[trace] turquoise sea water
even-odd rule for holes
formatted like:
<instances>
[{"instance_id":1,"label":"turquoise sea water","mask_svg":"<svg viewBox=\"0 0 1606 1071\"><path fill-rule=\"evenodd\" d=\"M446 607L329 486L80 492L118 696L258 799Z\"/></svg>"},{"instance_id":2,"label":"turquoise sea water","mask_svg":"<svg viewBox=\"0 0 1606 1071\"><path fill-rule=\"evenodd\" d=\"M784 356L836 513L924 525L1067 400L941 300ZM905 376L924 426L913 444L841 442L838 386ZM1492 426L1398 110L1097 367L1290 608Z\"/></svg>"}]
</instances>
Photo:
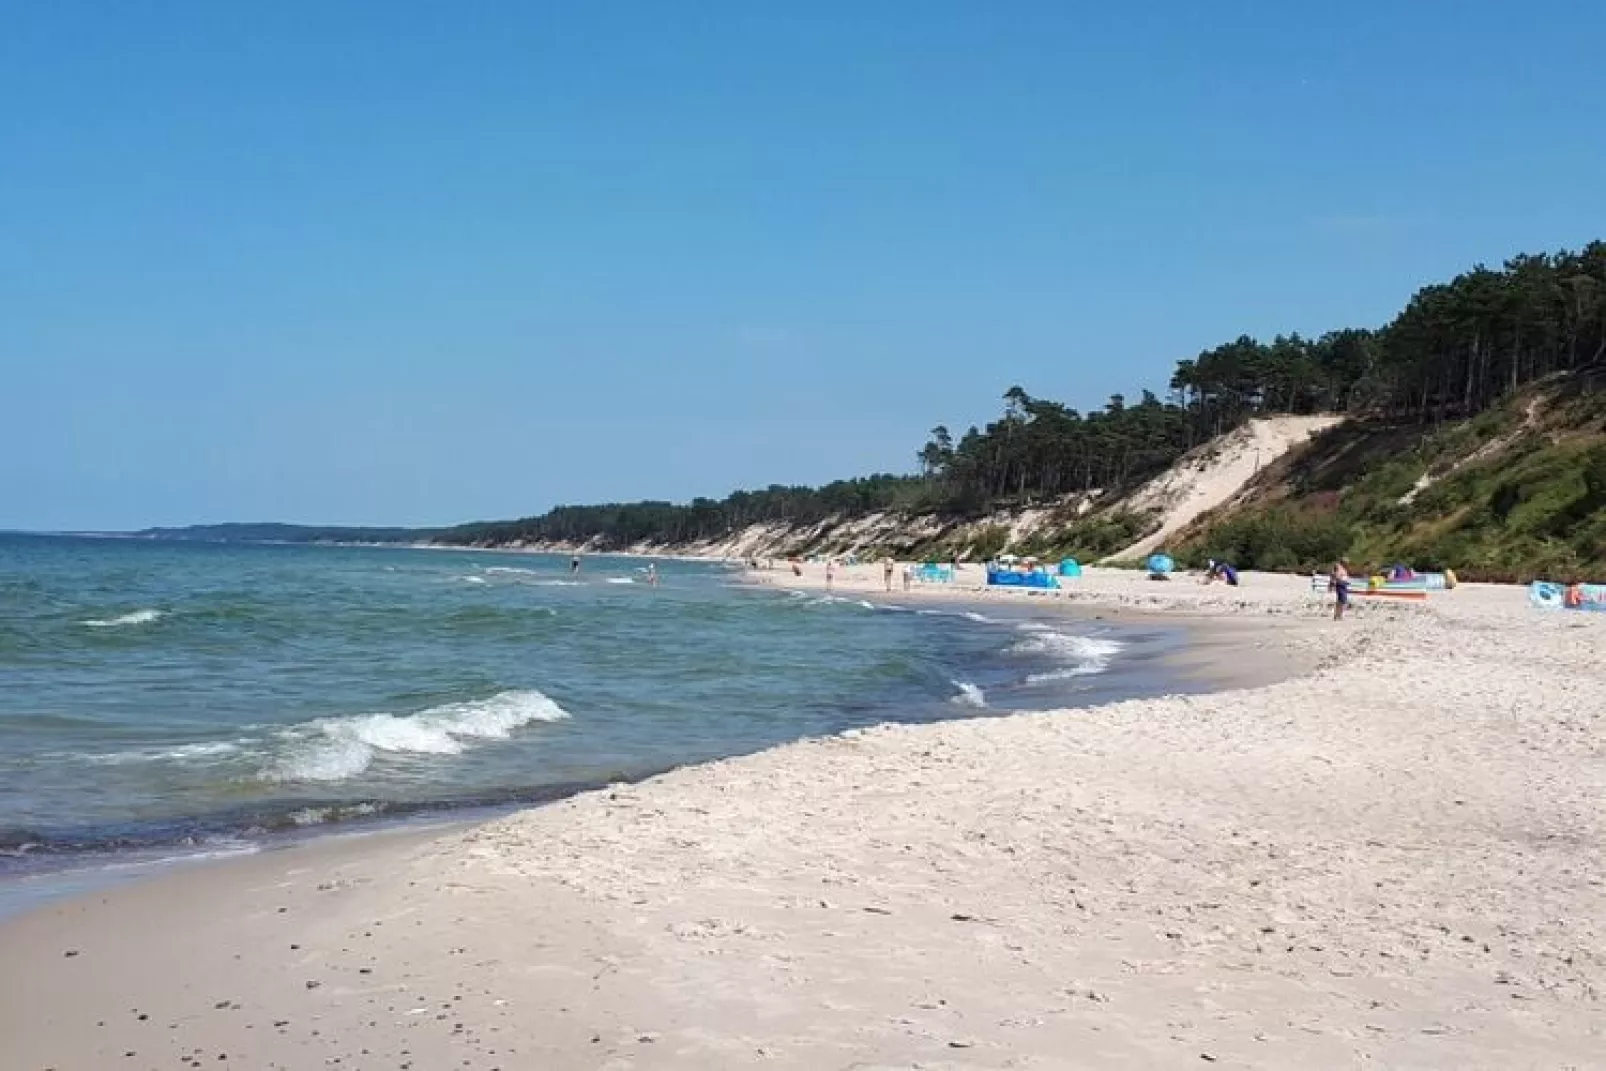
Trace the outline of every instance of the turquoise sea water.
<instances>
[{"instance_id":1,"label":"turquoise sea water","mask_svg":"<svg viewBox=\"0 0 1606 1071\"><path fill-rule=\"evenodd\" d=\"M1159 657L1178 642L1170 632L900 601L832 599L737 583L740 573L716 564L660 562L661 586L648 586L642 560L592 557L571 577L568 558L436 550L195 544L62 537L0 536L0 874L37 869L48 861L167 847L180 851L269 837L278 831L454 808L546 799L581 787L857 726L1063 706L1175 688Z\"/></svg>"}]
</instances>

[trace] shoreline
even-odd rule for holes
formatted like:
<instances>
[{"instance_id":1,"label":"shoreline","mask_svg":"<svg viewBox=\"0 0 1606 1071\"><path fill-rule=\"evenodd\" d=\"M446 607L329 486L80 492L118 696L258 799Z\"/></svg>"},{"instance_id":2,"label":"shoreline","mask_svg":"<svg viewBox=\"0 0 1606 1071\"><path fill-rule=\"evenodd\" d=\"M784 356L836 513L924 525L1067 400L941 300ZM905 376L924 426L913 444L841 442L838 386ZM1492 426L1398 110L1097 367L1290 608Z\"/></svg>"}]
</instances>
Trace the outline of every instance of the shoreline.
<instances>
[{"instance_id":1,"label":"shoreline","mask_svg":"<svg viewBox=\"0 0 1606 1071\"><path fill-rule=\"evenodd\" d=\"M986 586L981 565L967 565L956 583L913 585L905 591L899 582L906 562L896 562L892 591L886 591L879 564L869 563L839 568L831 594L902 601L958 602L1016 607L1082 622L1108 621L1127 626L1151 625L1182 629L1188 639L1182 650L1167 658L1166 662L1212 690L1246 689L1273 684L1314 671L1323 659L1323 628L1328 622L1330 602L1310 596L1303 575L1245 573L1244 587L1206 586L1184 573L1163 584L1147 581L1142 571L1086 566L1083 578L1065 581L1061 590L1047 591ZM741 582L757 587L827 593L823 564L806 563L801 576L793 576L788 568L740 572Z\"/></svg>"},{"instance_id":2,"label":"shoreline","mask_svg":"<svg viewBox=\"0 0 1606 1071\"><path fill-rule=\"evenodd\" d=\"M1236 674L1252 661L1285 670L1279 683L1081 709L850 731L587 793L466 830L354 845L323 842L166 875L0 922L0 1025L21 1067L166 1067L187 1056L237 1067L393 1067L654 1066L1149 1066L1207 1060L1240 1067L1331 1066L1365 1060L1424 1067L1586 1066L1601 1049L1606 967L1606 776L1599 765L1606 631L1530 610L1507 590L1469 586L1419 607L1368 606L1339 626L1282 582L1252 575L1234 592L1097 575L1056 604L1108 613L1151 612L1222 644L1206 656Z\"/></svg>"},{"instance_id":3,"label":"shoreline","mask_svg":"<svg viewBox=\"0 0 1606 1071\"><path fill-rule=\"evenodd\" d=\"M89 895L197 866L225 865L258 854L296 849L326 839L353 839L420 828L464 828L589 792L653 779L688 764L683 763L585 782L535 786L506 796L446 803L431 800L293 805L295 815L317 810L372 810L366 816L264 827L260 815L237 827L228 826L226 816L196 815L190 836L99 846L90 833L87 847L57 850L47 845L9 860L0 871L0 921L69 898ZM1006 602L1009 617L989 621L989 627L1007 626L1018 620L1053 622L1067 619L1088 628L1107 622L1129 632L1151 627L1187 637L1178 648L1168 636L1162 652L1139 655L1165 669L1169 686L1192 684L1180 691L1212 690L1272 682L1289 674L1288 666L1259 656L1261 629L1251 622L1203 633L1199 620L1116 608L1077 612L1043 602ZM1135 698L1150 698L1170 690L1116 685L1105 696L1063 695L1059 704L1045 694L1031 707L993 709L897 723L917 725L977 716L997 717L1039 709L1076 708ZM954 613L992 611L996 601L970 589L885 594L863 588L866 606L915 608L923 595L941 595ZM1209 652L1220 650L1251 656L1223 667ZM738 751L703 762L716 762L753 753ZM751 591L776 590L763 584L743 583ZM1077 679L1089 682L1104 679L1101 673ZM1134 666L1125 670L1127 676L1143 672ZM819 733L795 739L822 738Z\"/></svg>"}]
</instances>

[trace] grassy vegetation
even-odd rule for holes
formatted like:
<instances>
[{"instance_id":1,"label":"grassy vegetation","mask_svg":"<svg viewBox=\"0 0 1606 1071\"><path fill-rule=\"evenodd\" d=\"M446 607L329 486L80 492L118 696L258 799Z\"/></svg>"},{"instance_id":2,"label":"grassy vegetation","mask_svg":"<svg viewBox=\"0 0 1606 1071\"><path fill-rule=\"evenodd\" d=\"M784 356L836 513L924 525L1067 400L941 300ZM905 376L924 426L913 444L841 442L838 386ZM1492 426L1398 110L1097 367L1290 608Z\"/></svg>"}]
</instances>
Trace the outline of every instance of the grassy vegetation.
<instances>
[{"instance_id":1,"label":"grassy vegetation","mask_svg":"<svg viewBox=\"0 0 1606 1071\"><path fill-rule=\"evenodd\" d=\"M1184 562L1219 556L1246 568L1321 569L1341 554L1363 569L1401 561L1423 569L1453 569L1465 579L1524 581L1536 578L1606 580L1606 426L1599 395L1582 382L1571 380L1520 396L1474 419L1432 429L1350 423L1330 430L1244 504L1191 532L1178 552Z\"/></svg>"},{"instance_id":2,"label":"grassy vegetation","mask_svg":"<svg viewBox=\"0 0 1606 1071\"><path fill-rule=\"evenodd\" d=\"M1017 554L1036 557L1045 561L1073 558L1085 562L1098 560L1131 544L1153 527L1155 522L1148 514L1118 510L1045 527L1014 550Z\"/></svg>"}]
</instances>

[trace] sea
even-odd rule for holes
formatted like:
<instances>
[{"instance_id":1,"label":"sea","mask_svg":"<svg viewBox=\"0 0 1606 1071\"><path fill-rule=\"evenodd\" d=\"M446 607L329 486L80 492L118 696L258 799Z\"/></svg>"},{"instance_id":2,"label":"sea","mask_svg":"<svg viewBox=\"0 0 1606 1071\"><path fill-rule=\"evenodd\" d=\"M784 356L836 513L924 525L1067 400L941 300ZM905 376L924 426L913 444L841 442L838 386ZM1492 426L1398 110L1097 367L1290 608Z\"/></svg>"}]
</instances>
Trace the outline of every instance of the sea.
<instances>
[{"instance_id":1,"label":"sea","mask_svg":"<svg viewBox=\"0 0 1606 1071\"><path fill-rule=\"evenodd\" d=\"M1190 688L1166 663L1183 638L1169 627L1117 625L1037 608L924 601L895 594L848 598L754 584L739 565L657 560L654 586L645 559L586 555L576 573L567 556L422 548L222 544L63 536L0 535L0 906L15 879L260 850L288 838L526 806L601 785L856 727L1065 708Z\"/></svg>"}]
</instances>

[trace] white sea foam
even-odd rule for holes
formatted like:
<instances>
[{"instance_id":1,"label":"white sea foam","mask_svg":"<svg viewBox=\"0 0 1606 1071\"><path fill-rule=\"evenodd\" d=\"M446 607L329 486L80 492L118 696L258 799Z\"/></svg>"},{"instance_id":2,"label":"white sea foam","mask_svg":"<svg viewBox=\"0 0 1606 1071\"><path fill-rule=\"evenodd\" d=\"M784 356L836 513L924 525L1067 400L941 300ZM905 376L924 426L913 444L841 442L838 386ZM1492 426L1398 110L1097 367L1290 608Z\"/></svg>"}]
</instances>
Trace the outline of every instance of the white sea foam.
<instances>
[{"instance_id":1,"label":"white sea foam","mask_svg":"<svg viewBox=\"0 0 1606 1071\"><path fill-rule=\"evenodd\" d=\"M491 574L515 574L536 575L537 571L527 568L500 566L493 566L484 568L484 572Z\"/></svg>"},{"instance_id":2,"label":"white sea foam","mask_svg":"<svg viewBox=\"0 0 1606 1071\"><path fill-rule=\"evenodd\" d=\"M80 756L83 760L96 765L123 765L150 762L188 762L193 760L217 758L236 753L241 749L239 744L222 741L214 741L182 745L166 749L156 748Z\"/></svg>"},{"instance_id":3,"label":"white sea foam","mask_svg":"<svg viewBox=\"0 0 1606 1071\"><path fill-rule=\"evenodd\" d=\"M1104 671L1105 665L1088 664L1069 667L1039 673L1029 674L1026 678L1025 683L1031 685L1071 679L1083 676L1095 675Z\"/></svg>"},{"instance_id":4,"label":"white sea foam","mask_svg":"<svg viewBox=\"0 0 1606 1071\"><path fill-rule=\"evenodd\" d=\"M456 578L464 582L472 584L484 584L487 582L484 577L468 575L470 576L461 576Z\"/></svg>"},{"instance_id":5,"label":"white sea foam","mask_svg":"<svg viewBox=\"0 0 1606 1071\"><path fill-rule=\"evenodd\" d=\"M531 582L531 586L566 587L573 586L584 586L583 582L578 581L558 580L543 580Z\"/></svg>"},{"instance_id":6,"label":"white sea foam","mask_svg":"<svg viewBox=\"0 0 1606 1071\"><path fill-rule=\"evenodd\" d=\"M809 604L816 605L852 605L860 608L874 611L877 607L868 601L830 594L823 594L808 600Z\"/></svg>"},{"instance_id":7,"label":"white sea foam","mask_svg":"<svg viewBox=\"0 0 1606 1071\"><path fill-rule=\"evenodd\" d=\"M976 612L967 611L960 614L963 618L977 623L988 624L995 623L994 620Z\"/></svg>"},{"instance_id":8,"label":"white sea foam","mask_svg":"<svg viewBox=\"0 0 1606 1071\"><path fill-rule=\"evenodd\" d=\"M154 622L163 616L161 611L153 609L141 609L136 611L113 618L107 619L89 619L80 623L86 627L101 628L107 628L139 625Z\"/></svg>"},{"instance_id":9,"label":"white sea foam","mask_svg":"<svg viewBox=\"0 0 1606 1071\"><path fill-rule=\"evenodd\" d=\"M983 709L986 705L985 695L982 689L974 683L957 679L950 682L958 689L958 693L949 700L957 705Z\"/></svg>"},{"instance_id":10,"label":"white sea foam","mask_svg":"<svg viewBox=\"0 0 1606 1071\"><path fill-rule=\"evenodd\" d=\"M370 816L381 812L383 808L380 804L366 802L349 805L335 805L323 807L306 807L293 812L288 816L294 824L301 827L323 824L328 822Z\"/></svg>"},{"instance_id":11,"label":"white sea foam","mask_svg":"<svg viewBox=\"0 0 1606 1071\"><path fill-rule=\"evenodd\" d=\"M325 719L287 730L282 735L292 744L288 754L262 773L266 779L280 781L340 781L365 771L379 753L446 756L460 754L471 742L507 739L515 729L534 722L556 722L570 717L566 710L537 690L507 691L486 699L440 705L406 716L376 713Z\"/></svg>"},{"instance_id":12,"label":"white sea foam","mask_svg":"<svg viewBox=\"0 0 1606 1071\"><path fill-rule=\"evenodd\" d=\"M1039 683L1101 673L1108 669L1110 661L1123 649L1123 644L1110 639L1059 632L1047 626L1033 623L1020 626L1029 636L1010 648L1013 653L1044 655L1071 663L1061 668L1029 675L1027 683Z\"/></svg>"},{"instance_id":13,"label":"white sea foam","mask_svg":"<svg viewBox=\"0 0 1606 1071\"><path fill-rule=\"evenodd\" d=\"M606 582L610 584L632 584L636 583L635 579L630 577L607 577Z\"/></svg>"}]
</instances>

